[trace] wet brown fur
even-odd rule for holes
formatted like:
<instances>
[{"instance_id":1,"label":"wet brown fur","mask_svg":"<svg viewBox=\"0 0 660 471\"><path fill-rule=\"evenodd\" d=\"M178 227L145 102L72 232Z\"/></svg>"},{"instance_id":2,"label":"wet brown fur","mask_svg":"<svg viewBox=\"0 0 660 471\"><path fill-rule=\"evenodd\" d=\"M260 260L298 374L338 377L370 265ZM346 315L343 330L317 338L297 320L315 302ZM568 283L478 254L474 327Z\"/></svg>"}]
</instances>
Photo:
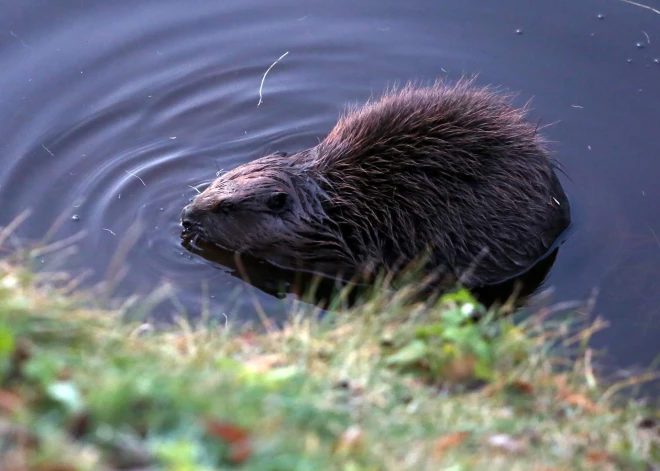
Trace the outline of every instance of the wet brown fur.
<instances>
[{"instance_id":1,"label":"wet brown fur","mask_svg":"<svg viewBox=\"0 0 660 471\"><path fill-rule=\"evenodd\" d=\"M511 107L508 97L474 85L474 80L462 80L454 85L438 83L428 87L409 86L388 92L379 100L350 110L319 145L290 156L274 154L252 161L219 177L182 212L183 227L232 250L250 253L286 266L320 270L327 273L353 273L364 266L392 270L426 255L429 267L457 277L473 267L464 281L467 286L492 284L521 273L547 252L570 223L569 204L554 170L556 166L534 124L525 121L527 110Z\"/></svg>"}]
</instances>

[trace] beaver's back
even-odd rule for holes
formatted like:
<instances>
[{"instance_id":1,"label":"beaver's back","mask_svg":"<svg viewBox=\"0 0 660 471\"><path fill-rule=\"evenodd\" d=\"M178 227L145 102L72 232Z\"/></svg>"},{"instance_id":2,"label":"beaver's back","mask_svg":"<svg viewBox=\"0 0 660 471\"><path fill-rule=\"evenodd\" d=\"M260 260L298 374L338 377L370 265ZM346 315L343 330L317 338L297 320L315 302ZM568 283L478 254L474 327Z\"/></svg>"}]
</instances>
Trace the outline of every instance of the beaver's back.
<instances>
[{"instance_id":1,"label":"beaver's back","mask_svg":"<svg viewBox=\"0 0 660 471\"><path fill-rule=\"evenodd\" d=\"M419 88L411 86L387 94L380 100L350 111L309 155L312 159L310 164L324 190L330 195L325 208L328 215L337 222L346 241L356 259L372 258L390 267L397 261L410 262L428 245L432 248L434 266L444 265L457 276L467 269L484 248L488 249L467 285L494 283L519 273L545 254L570 223L569 204L555 173L553 161L535 125L525 121L526 110L513 108L506 97L487 89L473 87L472 81L464 80L453 86L441 84Z\"/></svg>"}]
</instances>

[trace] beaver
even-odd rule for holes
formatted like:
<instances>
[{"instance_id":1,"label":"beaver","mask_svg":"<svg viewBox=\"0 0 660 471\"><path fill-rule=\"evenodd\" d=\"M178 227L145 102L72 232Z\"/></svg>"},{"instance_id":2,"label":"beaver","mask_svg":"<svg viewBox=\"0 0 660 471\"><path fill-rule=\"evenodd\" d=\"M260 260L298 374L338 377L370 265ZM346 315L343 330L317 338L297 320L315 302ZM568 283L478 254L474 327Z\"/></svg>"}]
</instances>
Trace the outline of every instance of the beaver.
<instances>
[{"instance_id":1,"label":"beaver","mask_svg":"<svg viewBox=\"0 0 660 471\"><path fill-rule=\"evenodd\" d=\"M490 86L477 87L474 78L463 78L452 84L440 81L422 87L411 83L386 91L379 99L348 108L328 135L318 145L291 155L284 152L272 153L223 173L181 211L181 223L184 234L194 234L237 253L246 253L281 266L336 275L365 272L394 273L422 260L420 266L469 288L500 283L525 271L554 248L570 224L569 202L555 172L561 169L535 125L527 121L528 105L516 109L511 103L511 95L498 92Z\"/></svg>"}]
</instances>

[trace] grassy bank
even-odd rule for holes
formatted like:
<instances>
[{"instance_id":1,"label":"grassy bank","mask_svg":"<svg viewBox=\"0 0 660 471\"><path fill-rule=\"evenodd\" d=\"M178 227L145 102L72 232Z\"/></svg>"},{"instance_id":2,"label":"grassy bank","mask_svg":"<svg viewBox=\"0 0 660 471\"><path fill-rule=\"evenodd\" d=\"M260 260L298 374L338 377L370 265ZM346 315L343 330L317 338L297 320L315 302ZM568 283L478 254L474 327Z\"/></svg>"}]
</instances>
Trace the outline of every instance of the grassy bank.
<instances>
[{"instance_id":1,"label":"grassy bank","mask_svg":"<svg viewBox=\"0 0 660 471\"><path fill-rule=\"evenodd\" d=\"M127 319L124 312L92 309L83 294L72 296L15 265L0 263L0 469L8 471L39 470L210 470L214 469L275 470L469 470L647 469L660 461L659 414L629 399L617 401L616 388L602 385L593 370L587 339L597 325L580 325L547 310L516 326L509 320L486 319L478 324L464 323L466 313L478 308L466 292L444 297L432 311L403 306L400 297L373 300L356 309L320 320L305 312L293 313L287 328L262 334L233 328L221 318L216 326L210 320L191 325L184 322L165 330ZM571 352L578 360L566 362Z\"/></svg>"}]
</instances>

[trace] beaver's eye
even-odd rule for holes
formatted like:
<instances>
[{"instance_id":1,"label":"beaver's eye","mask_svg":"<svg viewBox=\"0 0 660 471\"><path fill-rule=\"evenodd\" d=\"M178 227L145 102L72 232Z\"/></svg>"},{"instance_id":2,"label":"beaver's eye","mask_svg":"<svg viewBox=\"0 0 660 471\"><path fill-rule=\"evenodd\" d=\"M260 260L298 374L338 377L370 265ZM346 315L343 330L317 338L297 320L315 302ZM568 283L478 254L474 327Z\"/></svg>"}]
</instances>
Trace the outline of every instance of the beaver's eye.
<instances>
[{"instance_id":1,"label":"beaver's eye","mask_svg":"<svg viewBox=\"0 0 660 471\"><path fill-rule=\"evenodd\" d=\"M268 198L266 202L266 206L273 212L280 212L287 208L289 201L289 195L286 193L276 193Z\"/></svg>"}]
</instances>

